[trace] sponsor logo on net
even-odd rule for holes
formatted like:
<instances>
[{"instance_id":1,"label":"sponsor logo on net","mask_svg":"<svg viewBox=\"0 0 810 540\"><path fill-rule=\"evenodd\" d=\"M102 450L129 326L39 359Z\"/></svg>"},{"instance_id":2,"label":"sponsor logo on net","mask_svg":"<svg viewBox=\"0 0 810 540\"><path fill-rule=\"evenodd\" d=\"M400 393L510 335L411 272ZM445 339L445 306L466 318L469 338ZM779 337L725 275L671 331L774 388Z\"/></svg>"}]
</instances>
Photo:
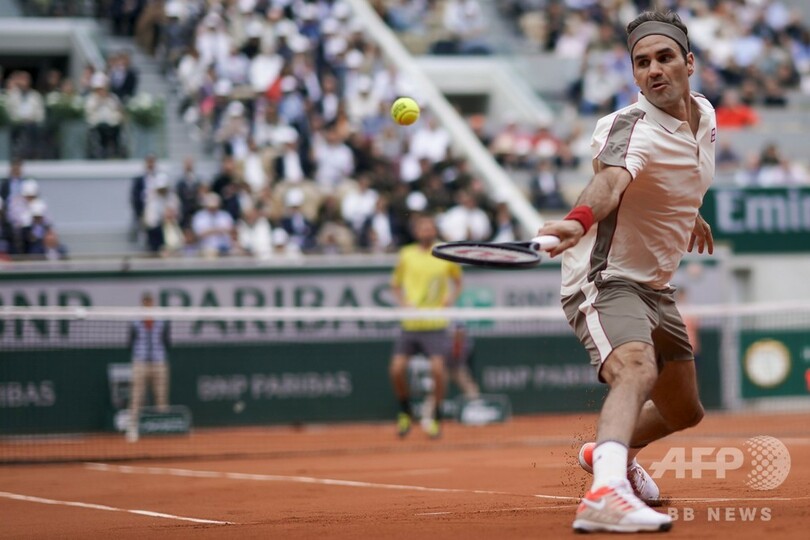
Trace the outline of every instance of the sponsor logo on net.
<instances>
[{"instance_id":1,"label":"sponsor logo on net","mask_svg":"<svg viewBox=\"0 0 810 540\"><path fill-rule=\"evenodd\" d=\"M699 479L712 476L717 479L725 479L729 471L738 471L745 474L744 484L751 489L765 491L776 489L786 480L790 472L791 460L787 447L778 439L768 436L756 436L745 441L742 449L735 447L694 447L690 449L682 447L674 447L669 450L662 460L651 463L650 469L652 478L661 478L668 472L674 473L675 477L680 479L687 478ZM702 517L709 521L770 521L772 517L771 507L715 507L709 506ZM673 508L668 509L669 516L684 521L692 521L701 515L701 510L689 507Z\"/></svg>"}]
</instances>

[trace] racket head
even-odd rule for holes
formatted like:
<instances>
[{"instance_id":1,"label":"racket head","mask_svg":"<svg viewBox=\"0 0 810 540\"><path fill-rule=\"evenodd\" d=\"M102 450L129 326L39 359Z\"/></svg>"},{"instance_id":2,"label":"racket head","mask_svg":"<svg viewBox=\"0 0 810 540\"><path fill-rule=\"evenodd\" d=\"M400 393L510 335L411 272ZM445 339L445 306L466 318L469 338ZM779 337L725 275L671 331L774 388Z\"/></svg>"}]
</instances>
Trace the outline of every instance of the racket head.
<instances>
[{"instance_id":1,"label":"racket head","mask_svg":"<svg viewBox=\"0 0 810 540\"><path fill-rule=\"evenodd\" d=\"M542 261L542 256L538 251L531 249L530 243L494 243L467 241L440 244L432 248L432 256L445 260L457 263L489 268L508 269L515 269L530 268L538 265Z\"/></svg>"}]
</instances>

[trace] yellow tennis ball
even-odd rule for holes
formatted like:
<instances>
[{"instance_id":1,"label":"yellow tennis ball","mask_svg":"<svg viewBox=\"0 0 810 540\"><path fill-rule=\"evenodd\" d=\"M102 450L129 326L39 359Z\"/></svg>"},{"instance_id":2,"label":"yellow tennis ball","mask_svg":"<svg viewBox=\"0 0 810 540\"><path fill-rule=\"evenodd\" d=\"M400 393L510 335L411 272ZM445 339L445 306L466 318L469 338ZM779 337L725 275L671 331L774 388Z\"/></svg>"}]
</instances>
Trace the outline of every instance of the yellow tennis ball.
<instances>
[{"instance_id":1,"label":"yellow tennis ball","mask_svg":"<svg viewBox=\"0 0 810 540\"><path fill-rule=\"evenodd\" d=\"M417 103L413 99L406 97L400 97L392 104L391 111L391 116L395 122L401 125L411 125L420 117L420 109Z\"/></svg>"}]
</instances>

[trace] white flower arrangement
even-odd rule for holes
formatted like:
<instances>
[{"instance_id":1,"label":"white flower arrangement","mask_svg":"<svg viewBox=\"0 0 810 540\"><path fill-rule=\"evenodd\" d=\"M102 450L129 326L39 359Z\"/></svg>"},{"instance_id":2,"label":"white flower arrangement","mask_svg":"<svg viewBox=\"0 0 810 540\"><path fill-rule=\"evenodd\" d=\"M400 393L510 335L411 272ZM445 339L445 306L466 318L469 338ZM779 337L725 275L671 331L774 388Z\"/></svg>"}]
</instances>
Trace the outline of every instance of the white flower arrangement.
<instances>
[{"instance_id":1,"label":"white flower arrangement","mask_svg":"<svg viewBox=\"0 0 810 540\"><path fill-rule=\"evenodd\" d=\"M52 92L46 95L45 101L48 117L58 122L69 120L76 120L83 119L85 115L83 98L78 95L71 96L58 92Z\"/></svg>"},{"instance_id":2,"label":"white flower arrangement","mask_svg":"<svg viewBox=\"0 0 810 540\"><path fill-rule=\"evenodd\" d=\"M158 99L147 93L139 93L128 101L126 105L126 110L131 121L135 124L145 127L155 127L161 124L164 118L164 100Z\"/></svg>"}]
</instances>

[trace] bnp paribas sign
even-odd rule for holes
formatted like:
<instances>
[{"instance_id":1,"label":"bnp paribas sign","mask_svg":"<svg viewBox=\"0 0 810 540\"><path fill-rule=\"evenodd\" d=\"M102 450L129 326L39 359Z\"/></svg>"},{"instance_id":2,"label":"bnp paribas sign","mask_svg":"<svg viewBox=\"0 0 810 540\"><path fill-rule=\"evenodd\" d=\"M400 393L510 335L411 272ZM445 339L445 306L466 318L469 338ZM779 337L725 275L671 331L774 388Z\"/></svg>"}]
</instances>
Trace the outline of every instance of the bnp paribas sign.
<instances>
[{"instance_id":1,"label":"bnp paribas sign","mask_svg":"<svg viewBox=\"0 0 810 540\"><path fill-rule=\"evenodd\" d=\"M771 253L810 252L810 188L719 188L708 191L701 212L711 225L715 239L720 242L729 243L735 253Z\"/></svg>"}]
</instances>

